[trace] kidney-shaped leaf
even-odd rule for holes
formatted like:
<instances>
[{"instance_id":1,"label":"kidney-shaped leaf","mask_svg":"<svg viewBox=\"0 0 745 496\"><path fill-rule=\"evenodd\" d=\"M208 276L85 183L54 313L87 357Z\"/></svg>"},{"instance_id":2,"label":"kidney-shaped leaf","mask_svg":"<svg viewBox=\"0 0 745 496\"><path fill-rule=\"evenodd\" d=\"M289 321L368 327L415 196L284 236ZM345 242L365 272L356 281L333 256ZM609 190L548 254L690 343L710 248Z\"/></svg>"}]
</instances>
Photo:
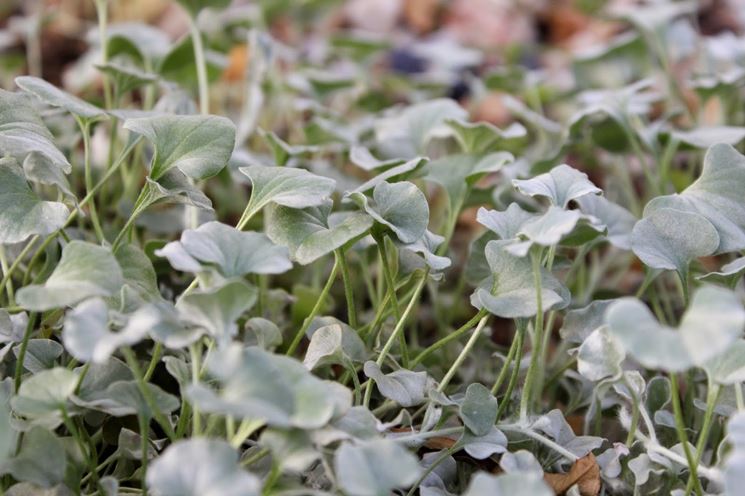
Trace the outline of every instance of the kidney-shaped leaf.
<instances>
[{"instance_id":1,"label":"kidney-shaped leaf","mask_svg":"<svg viewBox=\"0 0 745 496\"><path fill-rule=\"evenodd\" d=\"M719 235L719 243L713 252L722 253L736 251L745 248L745 205L742 200L742 192L745 187L745 157L729 144L718 144L709 148L705 156L701 176L681 193L655 198L648 203L644 212L645 217L663 208L669 208L699 214L708 220L716 229ZM675 228L682 228L681 224Z\"/></svg>"},{"instance_id":2,"label":"kidney-shaped leaf","mask_svg":"<svg viewBox=\"0 0 745 496\"><path fill-rule=\"evenodd\" d=\"M652 211L635 225L631 235L631 246L633 251L647 266L658 269L676 270L683 277L687 276L689 263L696 258L711 254L717 250L720 240L714 225L704 217L696 213L680 211L669 208L661 208Z\"/></svg>"},{"instance_id":3,"label":"kidney-shaped leaf","mask_svg":"<svg viewBox=\"0 0 745 496\"><path fill-rule=\"evenodd\" d=\"M201 329L221 343L228 342L237 332L238 328L236 321L243 313L251 308L256 302L258 295L256 288L240 280L232 280L217 288L192 292L182 297L176 305L182 320L186 323Z\"/></svg>"},{"instance_id":4,"label":"kidney-shaped leaf","mask_svg":"<svg viewBox=\"0 0 745 496\"><path fill-rule=\"evenodd\" d=\"M575 200L582 213L599 219L607 228L607 240L614 246L618 248L627 250L631 249L631 234L634 226L637 220L632 213L623 207L612 202L600 195L585 195Z\"/></svg>"},{"instance_id":5,"label":"kidney-shaped leaf","mask_svg":"<svg viewBox=\"0 0 745 496\"><path fill-rule=\"evenodd\" d=\"M429 206L424 193L412 183L404 181L392 184L385 182L380 183L374 188L372 200L361 193L351 193L349 197L379 223L385 226L395 233L399 240L404 243L413 243L424 235L429 221Z\"/></svg>"},{"instance_id":6,"label":"kidney-shaped leaf","mask_svg":"<svg viewBox=\"0 0 745 496\"><path fill-rule=\"evenodd\" d=\"M0 158L0 244L9 244L21 242L32 235L46 236L63 226L69 214L69 210L62 202L42 201L29 186L22 170L12 157Z\"/></svg>"},{"instance_id":7,"label":"kidney-shaped leaf","mask_svg":"<svg viewBox=\"0 0 745 496\"><path fill-rule=\"evenodd\" d=\"M461 418L468 429L476 436L484 436L490 431L496 421L497 409L497 400L486 387L479 383L472 383L466 390L465 397L459 408L459 413Z\"/></svg>"},{"instance_id":8,"label":"kidney-shaped leaf","mask_svg":"<svg viewBox=\"0 0 745 496\"><path fill-rule=\"evenodd\" d=\"M41 285L32 285L19 289L16 300L21 307L31 310L40 311L71 305L91 296L111 296L120 289L124 282L122 271L110 249L80 241L71 241L63 250L59 263L45 283Z\"/></svg>"},{"instance_id":9,"label":"kidney-shaped leaf","mask_svg":"<svg viewBox=\"0 0 745 496\"><path fill-rule=\"evenodd\" d=\"M292 267L286 247L274 245L264 234L253 232L244 232L216 221L201 224L197 229L190 229L183 232L180 241L171 242L156 253L166 257L175 268L194 272L204 270L203 264L214 264L221 274L226 278L237 277L247 274L275 274L285 272Z\"/></svg>"},{"instance_id":10,"label":"kidney-shaped leaf","mask_svg":"<svg viewBox=\"0 0 745 496\"><path fill-rule=\"evenodd\" d=\"M344 442L336 452L334 465L339 484L347 494L358 496L378 496L390 494L392 490L399 488L406 488L416 481L421 471L417 458L402 446L394 441L383 439L378 439L354 443Z\"/></svg>"},{"instance_id":11,"label":"kidney-shaped leaf","mask_svg":"<svg viewBox=\"0 0 745 496\"><path fill-rule=\"evenodd\" d=\"M33 94L45 103L51 106L61 108L74 115L83 119L91 120L107 116L105 111L81 99L62 90L42 79L32 76L20 76L15 79L15 83L23 90L28 93Z\"/></svg>"},{"instance_id":12,"label":"kidney-shaped leaf","mask_svg":"<svg viewBox=\"0 0 745 496\"><path fill-rule=\"evenodd\" d=\"M207 360L207 367L211 374L218 379L221 386L219 393L200 384L190 386L188 394L201 410L233 415L239 418L245 417L264 420L270 425L283 428L294 427L309 429L318 428L326 424L337 411L342 402L347 409L351 404L351 394L345 387L343 396L336 384L320 380L311 374L303 364L291 358L273 354L256 347L241 348L236 345L218 351Z\"/></svg>"},{"instance_id":13,"label":"kidney-shaped leaf","mask_svg":"<svg viewBox=\"0 0 745 496\"><path fill-rule=\"evenodd\" d=\"M604 326L597 329L590 334L580 346L577 354L578 372L591 381L598 381L607 377L619 377L622 371L621 364L625 358L625 354L622 346L617 342L617 338Z\"/></svg>"},{"instance_id":14,"label":"kidney-shaped leaf","mask_svg":"<svg viewBox=\"0 0 745 496\"><path fill-rule=\"evenodd\" d=\"M329 201L319 206L296 209L278 205L270 206L267 210L266 233L273 242L288 247L293 258L303 265L310 263L368 232L374 221L369 215L359 212L348 212L330 213L333 202Z\"/></svg>"},{"instance_id":15,"label":"kidney-shaped leaf","mask_svg":"<svg viewBox=\"0 0 745 496\"><path fill-rule=\"evenodd\" d=\"M168 447L152 464L147 473L147 485L157 496L257 496L261 494L260 482L257 477L243 470L240 465L238 452L223 440L202 438L179 441Z\"/></svg>"},{"instance_id":16,"label":"kidney-shaped leaf","mask_svg":"<svg viewBox=\"0 0 745 496\"><path fill-rule=\"evenodd\" d=\"M121 346L132 345L140 341L146 335L147 329L143 328L126 327L125 331L113 332L109 330L109 313L105 301L100 298L92 298L83 302L66 315L62 335L62 340L68 352L78 360L85 362L104 363Z\"/></svg>"},{"instance_id":17,"label":"kidney-shaped leaf","mask_svg":"<svg viewBox=\"0 0 745 496\"><path fill-rule=\"evenodd\" d=\"M55 413L66 406L68 398L74 393L78 379L78 374L65 368L57 367L52 369L39 372L26 379L21 385L16 396L11 399L11 406L16 413L29 417L37 417Z\"/></svg>"},{"instance_id":18,"label":"kidney-shaped leaf","mask_svg":"<svg viewBox=\"0 0 745 496\"><path fill-rule=\"evenodd\" d=\"M372 361L367 361L364 366L364 372L366 376L375 381L382 395L396 402L403 407L410 407L422 404L426 399L428 390L433 386L433 380L423 371L418 372L402 369L386 374L382 372L379 365Z\"/></svg>"},{"instance_id":19,"label":"kidney-shaped leaf","mask_svg":"<svg viewBox=\"0 0 745 496\"><path fill-rule=\"evenodd\" d=\"M539 475L532 473L508 473L495 476L484 472L478 472L471 480L464 496L481 496L485 495L494 496L553 496L554 492L550 488Z\"/></svg>"},{"instance_id":20,"label":"kidney-shaped leaf","mask_svg":"<svg viewBox=\"0 0 745 496\"><path fill-rule=\"evenodd\" d=\"M745 326L745 312L737 296L730 290L712 286L704 286L694 294L689 308L683 316L678 331L658 323L648 308L640 301L634 298L626 298L618 300L609 307L606 317L610 331L633 358L646 367L673 372L683 371L694 365L701 366L723 353L732 346L741 335Z\"/></svg>"},{"instance_id":21,"label":"kidney-shaped leaf","mask_svg":"<svg viewBox=\"0 0 745 496\"><path fill-rule=\"evenodd\" d=\"M270 167L259 165L246 166L238 169L251 180L252 187L251 196L246 211L250 216L259 211L270 202L293 208L302 208L321 205L333 193L336 183L333 179L316 175L304 169L283 167Z\"/></svg>"},{"instance_id":22,"label":"kidney-shaped leaf","mask_svg":"<svg viewBox=\"0 0 745 496\"><path fill-rule=\"evenodd\" d=\"M545 197L555 206L566 208L570 201L589 194L601 194L602 190L593 184L588 178L586 174L565 164L554 167L548 172L527 180L513 180L513 184L521 193L531 196Z\"/></svg>"},{"instance_id":23,"label":"kidney-shaped leaf","mask_svg":"<svg viewBox=\"0 0 745 496\"><path fill-rule=\"evenodd\" d=\"M64 480L67 463L65 445L54 433L42 427L35 427L24 435L19 452L17 456L0 465L0 473L7 473L13 476L16 480L28 482L44 488L51 488L60 483ZM42 491L34 489L33 494L52 494L52 492Z\"/></svg>"},{"instance_id":24,"label":"kidney-shaped leaf","mask_svg":"<svg viewBox=\"0 0 745 496\"><path fill-rule=\"evenodd\" d=\"M305 366L312 370L320 365L339 364L346 366L356 363L363 363L367 354L364 343L357 333L350 327L342 324L330 324L317 329L312 336L304 360Z\"/></svg>"},{"instance_id":25,"label":"kidney-shaped leaf","mask_svg":"<svg viewBox=\"0 0 745 496\"><path fill-rule=\"evenodd\" d=\"M123 125L126 129L144 136L151 141L155 149L150 168L150 176L155 182L171 169L175 167L192 179L199 180L213 176L225 167L232 154L235 142L235 126L228 118L211 115L158 115L158 116L128 119Z\"/></svg>"},{"instance_id":26,"label":"kidney-shaped leaf","mask_svg":"<svg viewBox=\"0 0 745 496\"><path fill-rule=\"evenodd\" d=\"M498 316L506 318L531 317L537 312L536 289L532 272L531 262L526 258L517 257L506 251L502 242L498 241L490 241L486 247L485 253L492 275L481 283L471 296L471 304L477 308L485 308L490 312ZM549 272L541 268L541 288L542 306L544 311L562 308L569 304L570 296L568 289Z\"/></svg>"},{"instance_id":27,"label":"kidney-shaped leaf","mask_svg":"<svg viewBox=\"0 0 745 496\"><path fill-rule=\"evenodd\" d=\"M56 148L52 134L47 129L27 95L23 94L13 93L0 89L0 147L5 155L9 155L21 162L33 151L67 173L71 172L71 165L65 156Z\"/></svg>"}]
</instances>

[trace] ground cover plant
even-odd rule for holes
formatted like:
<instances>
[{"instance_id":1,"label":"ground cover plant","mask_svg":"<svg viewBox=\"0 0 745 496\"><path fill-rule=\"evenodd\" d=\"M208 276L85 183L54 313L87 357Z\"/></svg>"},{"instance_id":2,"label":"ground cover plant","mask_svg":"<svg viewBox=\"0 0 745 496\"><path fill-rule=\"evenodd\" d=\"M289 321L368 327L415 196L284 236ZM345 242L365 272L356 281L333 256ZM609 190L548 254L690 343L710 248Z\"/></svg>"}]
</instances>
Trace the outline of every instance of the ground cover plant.
<instances>
[{"instance_id":1,"label":"ground cover plant","mask_svg":"<svg viewBox=\"0 0 745 496\"><path fill-rule=\"evenodd\" d=\"M430 33L450 4L408 1L403 21L425 33L414 40L358 32L355 23L383 22L384 10L365 11L371 2L180 0L169 6L184 18L185 36L175 39L151 24L113 22L118 0L91 0L96 22L62 84L41 49L46 23L61 15L31 1L1 32L4 89L0 96L0 495L195 495L554 495L741 494L745 478L745 312L741 279L745 271L744 38L711 20L712 5L694 2L557 2L603 35L581 51L564 47L562 65L548 63L549 44L503 49ZM520 24L526 6L517 1L506 22ZM485 5L470 3L477 15L495 15Z\"/></svg>"}]
</instances>

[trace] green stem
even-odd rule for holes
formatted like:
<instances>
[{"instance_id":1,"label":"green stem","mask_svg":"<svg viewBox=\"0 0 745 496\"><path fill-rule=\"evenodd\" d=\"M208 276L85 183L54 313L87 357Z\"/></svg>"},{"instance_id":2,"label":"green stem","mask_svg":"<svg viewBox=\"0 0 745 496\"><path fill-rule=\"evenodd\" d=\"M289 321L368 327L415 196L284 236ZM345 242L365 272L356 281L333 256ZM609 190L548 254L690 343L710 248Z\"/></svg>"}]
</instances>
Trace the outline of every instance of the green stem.
<instances>
[{"instance_id":1,"label":"green stem","mask_svg":"<svg viewBox=\"0 0 745 496\"><path fill-rule=\"evenodd\" d=\"M201 355L201 343L198 341L189 345L189 350L191 361L191 378L193 384L198 384L200 381ZM201 435L201 417L198 408L192 403L192 436L195 437Z\"/></svg>"},{"instance_id":2,"label":"green stem","mask_svg":"<svg viewBox=\"0 0 745 496\"><path fill-rule=\"evenodd\" d=\"M550 439L528 428L526 428L520 425L511 425L496 425L500 429L520 433L540 443L561 455L570 462L576 462L579 458L574 454Z\"/></svg>"},{"instance_id":3,"label":"green stem","mask_svg":"<svg viewBox=\"0 0 745 496\"><path fill-rule=\"evenodd\" d=\"M341 249L336 249L335 254L339 261L344 287L348 318L348 322L351 327L356 330L358 326L357 313L354 297L353 287L349 270L344 251Z\"/></svg>"},{"instance_id":4,"label":"green stem","mask_svg":"<svg viewBox=\"0 0 745 496\"><path fill-rule=\"evenodd\" d=\"M701 429L697 443L694 464L691 469L684 494L689 494L692 489L696 479L698 479L697 472L697 468L702 459L703 453L706 447L714 415L714 411L719 395L721 389L719 385L710 381L708 386L707 397L707 404Z\"/></svg>"},{"instance_id":5,"label":"green stem","mask_svg":"<svg viewBox=\"0 0 745 496\"><path fill-rule=\"evenodd\" d=\"M38 314L33 311L29 316L27 325L25 330L16 361L16 365L14 379L14 389L17 394L21 384L21 380L23 372L25 359L29 341L37 320Z\"/></svg>"},{"instance_id":6,"label":"green stem","mask_svg":"<svg viewBox=\"0 0 745 496\"><path fill-rule=\"evenodd\" d=\"M691 452L687 436L685 431L685 427L681 405L679 391L679 387L676 375L673 373L669 374L671 384L671 395L676 431L679 441L683 448L685 456L689 469L696 474L696 464L692 453ZM694 487L695 491L698 496L703 496L704 493L700 481L698 477L694 477Z\"/></svg>"},{"instance_id":7,"label":"green stem","mask_svg":"<svg viewBox=\"0 0 745 496\"><path fill-rule=\"evenodd\" d=\"M518 350L518 334L521 332L519 328L525 320L519 318L517 321L516 332L507 355L498 375L491 389L491 394L496 396L504 381L505 380L510 369L510 364L513 360Z\"/></svg>"},{"instance_id":8,"label":"green stem","mask_svg":"<svg viewBox=\"0 0 745 496\"><path fill-rule=\"evenodd\" d=\"M413 496L421 484L429 474L433 472L436 467L462 448L461 444L457 442L450 447L442 451L439 456L435 459L419 477L407 493L406 496Z\"/></svg>"},{"instance_id":9,"label":"green stem","mask_svg":"<svg viewBox=\"0 0 745 496\"><path fill-rule=\"evenodd\" d=\"M92 173L90 137L90 122L84 122L80 119L76 117L82 133L84 148L84 180L87 195L90 195L94 187ZM105 239L98 215L95 203L95 198L91 197L89 210L92 224L99 242L105 241Z\"/></svg>"},{"instance_id":10,"label":"green stem","mask_svg":"<svg viewBox=\"0 0 745 496\"><path fill-rule=\"evenodd\" d=\"M390 266L384 235L380 235L372 234L377 244L380 255L384 277L386 284L387 292L394 310L394 315L397 320L401 319L400 305L396 291L395 279ZM404 368L409 368L409 362L408 349L405 337L405 333L401 332L398 337L401 350L401 360Z\"/></svg>"},{"instance_id":11,"label":"green stem","mask_svg":"<svg viewBox=\"0 0 745 496\"><path fill-rule=\"evenodd\" d=\"M376 361L377 365L380 366L384 363L386 357L393 345L393 343L397 338L398 334L401 333L409 316L418 300L420 294L426 283L429 271L425 271L412 296L402 316L398 321L393 331L386 342ZM363 404L367 408L369 405L372 393L372 378L367 382Z\"/></svg>"},{"instance_id":12,"label":"green stem","mask_svg":"<svg viewBox=\"0 0 745 496\"><path fill-rule=\"evenodd\" d=\"M295 335L291 343L286 352L287 357L288 356L292 355L296 350L306 332L313 320L320 311L332 287L339 269L339 260L337 256L330 275L310 314L307 316L302 325Z\"/></svg>"},{"instance_id":13,"label":"green stem","mask_svg":"<svg viewBox=\"0 0 745 496\"><path fill-rule=\"evenodd\" d=\"M142 482L142 495L147 496L147 485L145 482L147 477L148 461L148 453L149 449L148 440L149 420L143 415L138 415L141 443L141 472L140 479Z\"/></svg>"},{"instance_id":14,"label":"green stem","mask_svg":"<svg viewBox=\"0 0 745 496\"><path fill-rule=\"evenodd\" d=\"M151 378L162 356L163 347L160 342L156 342L152 352L152 356L147 369L144 376L144 381L149 381Z\"/></svg>"},{"instance_id":15,"label":"green stem","mask_svg":"<svg viewBox=\"0 0 745 496\"><path fill-rule=\"evenodd\" d=\"M428 356L445 346L449 343L458 339L469 330L473 328L488 312L487 310L482 308L478 313L474 315L471 319L455 331L442 338L431 345L421 352L411 361L410 365L411 369L420 363Z\"/></svg>"},{"instance_id":16,"label":"green stem","mask_svg":"<svg viewBox=\"0 0 745 496\"><path fill-rule=\"evenodd\" d=\"M479 322L463 349L454 362L442 380L437 390L442 393L445 388L453 377L467 356L475 345L476 342L488 320L491 315L485 315Z\"/></svg>"},{"instance_id":17,"label":"green stem","mask_svg":"<svg viewBox=\"0 0 745 496\"><path fill-rule=\"evenodd\" d=\"M532 390L538 374L539 361L541 354L540 346L542 342L543 324L542 280L541 275L541 251L533 251L531 254L532 270L536 295L536 313L533 328L533 348L531 352L531 359L521 400L520 407L520 419L526 420L529 412L529 408L532 403L533 390Z\"/></svg>"},{"instance_id":18,"label":"green stem","mask_svg":"<svg viewBox=\"0 0 745 496\"><path fill-rule=\"evenodd\" d=\"M250 419L244 419L239 426L234 436L230 440L230 444L236 449L240 447L246 439L258 429L265 425L265 421Z\"/></svg>"},{"instance_id":19,"label":"green stem","mask_svg":"<svg viewBox=\"0 0 745 496\"><path fill-rule=\"evenodd\" d=\"M39 235L34 235L29 241L7 270L4 269L4 272L2 280L0 280L0 293L11 281L11 277L16 268L20 265L35 243L39 239Z\"/></svg>"},{"instance_id":20,"label":"green stem","mask_svg":"<svg viewBox=\"0 0 745 496\"><path fill-rule=\"evenodd\" d=\"M197 75L199 94L200 113L204 115L209 114L209 92L207 74L206 62L202 37L198 27L196 23L196 19L189 16L190 35L192 39Z\"/></svg>"},{"instance_id":21,"label":"green stem","mask_svg":"<svg viewBox=\"0 0 745 496\"><path fill-rule=\"evenodd\" d=\"M108 0L95 0L98 22L98 31L101 53L100 64L105 66L108 62L108 38L107 33L108 11ZM110 82L108 76L105 72L101 71L104 92L105 104L106 109L111 109L112 102Z\"/></svg>"},{"instance_id":22,"label":"green stem","mask_svg":"<svg viewBox=\"0 0 745 496\"><path fill-rule=\"evenodd\" d=\"M144 379L143 374L136 356L133 350L129 347L124 347L121 351L137 382L138 387L148 407L156 420L170 440L175 442L176 436L170 423L160 410L152 395L147 383Z\"/></svg>"},{"instance_id":23,"label":"green stem","mask_svg":"<svg viewBox=\"0 0 745 496\"><path fill-rule=\"evenodd\" d=\"M525 333L527 332L527 328L526 324L518 325L517 334L517 353L515 357L511 376L504 396L498 408L497 415L497 420L501 419L507 408L510 402L511 397L519 378L520 368L523 352L522 354Z\"/></svg>"}]
</instances>

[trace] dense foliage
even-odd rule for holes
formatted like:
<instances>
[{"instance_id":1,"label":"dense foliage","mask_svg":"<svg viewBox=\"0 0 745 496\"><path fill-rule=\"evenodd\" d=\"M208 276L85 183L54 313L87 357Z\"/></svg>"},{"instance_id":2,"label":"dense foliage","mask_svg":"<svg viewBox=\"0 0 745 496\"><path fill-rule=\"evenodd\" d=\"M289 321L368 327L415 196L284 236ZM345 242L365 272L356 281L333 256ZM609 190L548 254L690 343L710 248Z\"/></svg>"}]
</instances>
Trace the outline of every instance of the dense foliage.
<instances>
[{"instance_id":1,"label":"dense foliage","mask_svg":"<svg viewBox=\"0 0 745 496\"><path fill-rule=\"evenodd\" d=\"M741 494L745 475L745 314L741 277L745 271L745 138L743 38L702 36L695 29L696 2L659 3L606 13L627 28L607 46L575 57L569 83L511 63L477 75L483 53L463 46L437 45L428 54L431 69L407 76L378 68L389 42L340 31L310 58L295 58L260 26L273 9L229 7L226 0L178 0L190 17L191 34L174 45L156 28L142 24L107 25L107 0L95 0L100 24L89 52L103 84L75 96L35 76L18 76L14 88L0 91L0 371L0 494L307 495L450 495ZM219 52L236 39L247 39L248 53L239 105L224 103ZM501 127L473 118L474 101L497 90L512 121ZM449 89L463 73L470 100L447 99ZM306 2L304 16L326 8L323 2ZM671 70L685 59L686 71Z\"/></svg>"}]
</instances>

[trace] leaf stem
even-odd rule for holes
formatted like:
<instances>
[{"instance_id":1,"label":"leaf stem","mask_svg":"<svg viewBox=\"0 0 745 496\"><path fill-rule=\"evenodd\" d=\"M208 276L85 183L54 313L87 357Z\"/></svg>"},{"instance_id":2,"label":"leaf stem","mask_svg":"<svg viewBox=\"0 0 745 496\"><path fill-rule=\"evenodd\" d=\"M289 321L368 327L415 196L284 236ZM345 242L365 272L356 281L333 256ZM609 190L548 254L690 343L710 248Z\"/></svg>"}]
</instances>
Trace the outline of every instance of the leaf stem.
<instances>
[{"instance_id":1,"label":"leaf stem","mask_svg":"<svg viewBox=\"0 0 745 496\"><path fill-rule=\"evenodd\" d=\"M492 395L496 395L507 376L510 368L510 364L514 358L519 346L519 340L518 336L522 332L520 328L524 328L525 326L524 319L516 319L516 332L507 355L498 375L492 387L491 392Z\"/></svg>"},{"instance_id":2,"label":"leaf stem","mask_svg":"<svg viewBox=\"0 0 745 496\"><path fill-rule=\"evenodd\" d=\"M525 335L527 331L527 322L522 325L518 325L517 334L517 353L514 358L514 362L510 379L504 396L498 408L497 415L497 420L501 419L507 408L510 402L511 397L518 380L520 372L520 367L523 355L523 348Z\"/></svg>"},{"instance_id":3,"label":"leaf stem","mask_svg":"<svg viewBox=\"0 0 745 496\"><path fill-rule=\"evenodd\" d=\"M386 357L392 347L394 342L402 331L408 318L419 298L419 296L426 283L428 275L428 270L425 270L405 310L385 344L376 361L379 367L384 363ZM371 378L366 385L365 394L363 402L363 406L368 407L372 393L372 383L374 382Z\"/></svg>"},{"instance_id":4,"label":"leaf stem","mask_svg":"<svg viewBox=\"0 0 745 496\"><path fill-rule=\"evenodd\" d=\"M3 290L11 281L11 277L16 268L21 264L23 260L30 251L33 246L39 238L39 235L34 235L15 259L8 269L4 271L3 277L0 281L0 295Z\"/></svg>"},{"instance_id":5,"label":"leaf stem","mask_svg":"<svg viewBox=\"0 0 745 496\"><path fill-rule=\"evenodd\" d=\"M485 315L479 322L463 349L454 362L442 380L437 389L439 392L443 392L445 388L453 377L469 353L475 345L476 342L488 320L491 315Z\"/></svg>"},{"instance_id":6,"label":"leaf stem","mask_svg":"<svg viewBox=\"0 0 745 496\"><path fill-rule=\"evenodd\" d=\"M335 251L335 256L338 258L342 276L344 287L348 318L348 322L351 327L356 330L358 326L357 313L354 297L354 292L348 265L345 257L345 253L343 249L340 248Z\"/></svg>"},{"instance_id":7,"label":"leaf stem","mask_svg":"<svg viewBox=\"0 0 745 496\"><path fill-rule=\"evenodd\" d=\"M534 320L532 340L533 348L531 351L531 359L527 374L520 405L520 417L524 422L527 418L530 406L532 404L533 386L537 379L539 363L541 352L540 348L542 343L543 325L542 279L541 276L541 250L531 252L532 271L536 295L536 314Z\"/></svg>"},{"instance_id":8,"label":"leaf stem","mask_svg":"<svg viewBox=\"0 0 745 496\"><path fill-rule=\"evenodd\" d=\"M33 312L29 315L28 320L21 343L18 355L16 359L16 365L14 377L14 388L16 395L18 392L21 384L21 380L23 372L25 359L29 341L37 320L38 314Z\"/></svg>"},{"instance_id":9,"label":"leaf stem","mask_svg":"<svg viewBox=\"0 0 745 496\"><path fill-rule=\"evenodd\" d=\"M703 422L697 443L694 464L691 469L685 491L685 494L690 493L697 478L697 468L702 459L703 453L706 447L713 419L714 411L719 395L721 389L719 385L710 381L708 385L706 409L705 412Z\"/></svg>"},{"instance_id":10,"label":"leaf stem","mask_svg":"<svg viewBox=\"0 0 745 496\"><path fill-rule=\"evenodd\" d=\"M411 361L410 366L412 368L419 364L428 356L445 346L449 343L458 339L465 333L476 325L488 312L486 309L482 309L458 329L442 338L431 345L421 352Z\"/></svg>"},{"instance_id":11,"label":"leaf stem","mask_svg":"<svg viewBox=\"0 0 745 496\"><path fill-rule=\"evenodd\" d=\"M695 472L696 468L696 464L687 439L681 406L678 381L675 373L670 373L672 403L674 415L676 431L679 441L682 445L689 470ZM698 477L694 477L694 487L695 491L698 496L703 496L704 493Z\"/></svg>"},{"instance_id":12,"label":"leaf stem","mask_svg":"<svg viewBox=\"0 0 745 496\"><path fill-rule=\"evenodd\" d=\"M170 440L175 442L176 436L171 425L158 407L145 380L137 358L133 350L129 347L123 347L121 351L136 380L139 389L148 407L156 420Z\"/></svg>"},{"instance_id":13,"label":"leaf stem","mask_svg":"<svg viewBox=\"0 0 745 496\"><path fill-rule=\"evenodd\" d=\"M90 138L91 126L90 122L84 122L81 118L75 117L82 132L84 149L84 179L86 191L86 195L91 195L94 185L92 175L91 153ZM105 237L102 229L95 204L95 198L91 196L89 210L92 224L99 242L105 241Z\"/></svg>"},{"instance_id":14,"label":"leaf stem","mask_svg":"<svg viewBox=\"0 0 745 496\"><path fill-rule=\"evenodd\" d=\"M189 19L190 35L192 39L197 75L199 94L200 113L204 115L209 114L209 92L207 74L206 62L202 37L195 18L190 15Z\"/></svg>"},{"instance_id":15,"label":"leaf stem","mask_svg":"<svg viewBox=\"0 0 745 496\"><path fill-rule=\"evenodd\" d=\"M296 350L306 332L313 320L320 311L331 289L336 278L340 263L337 256L330 275L310 314L305 319L293 339L285 354L288 356L292 355Z\"/></svg>"}]
</instances>

